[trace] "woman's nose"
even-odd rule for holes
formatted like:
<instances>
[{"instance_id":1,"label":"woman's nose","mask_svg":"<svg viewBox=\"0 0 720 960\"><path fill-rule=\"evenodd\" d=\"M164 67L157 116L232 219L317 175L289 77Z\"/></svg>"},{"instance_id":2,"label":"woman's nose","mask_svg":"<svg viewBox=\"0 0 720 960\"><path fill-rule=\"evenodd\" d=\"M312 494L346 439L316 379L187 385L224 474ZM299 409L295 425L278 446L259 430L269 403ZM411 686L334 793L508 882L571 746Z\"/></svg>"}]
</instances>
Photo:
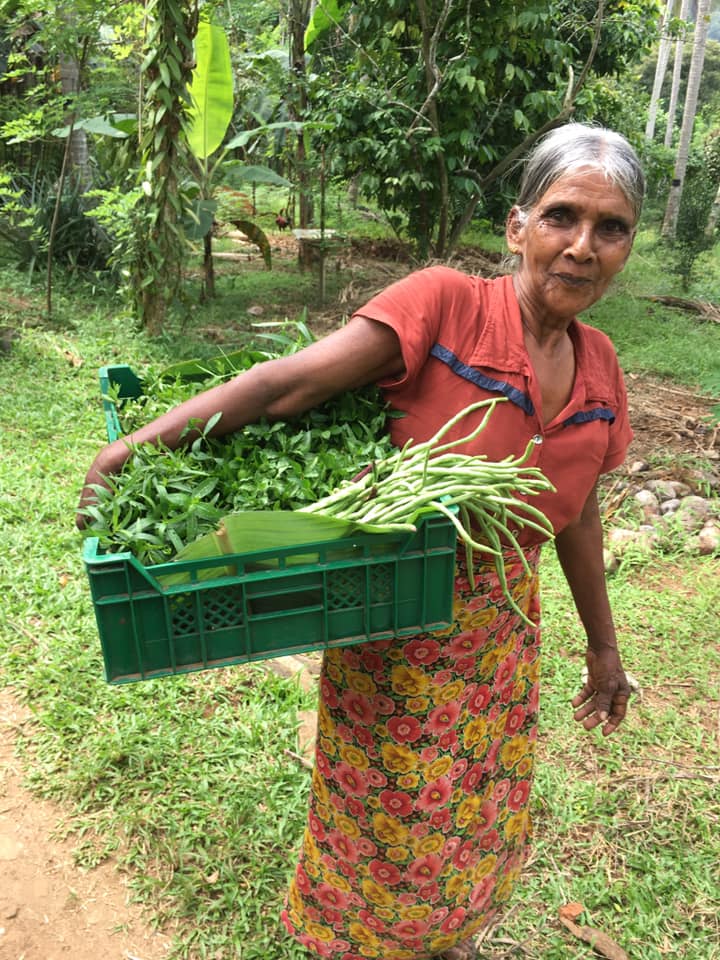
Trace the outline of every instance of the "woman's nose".
<instances>
[{"instance_id":1,"label":"woman's nose","mask_svg":"<svg viewBox=\"0 0 720 960\"><path fill-rule=\"evenodd\" d=\"M594 256L593 230L589 224L578 223L575 228L566 249L565 253L578 261L586 261Z\"/></svg>"}]
</instances>

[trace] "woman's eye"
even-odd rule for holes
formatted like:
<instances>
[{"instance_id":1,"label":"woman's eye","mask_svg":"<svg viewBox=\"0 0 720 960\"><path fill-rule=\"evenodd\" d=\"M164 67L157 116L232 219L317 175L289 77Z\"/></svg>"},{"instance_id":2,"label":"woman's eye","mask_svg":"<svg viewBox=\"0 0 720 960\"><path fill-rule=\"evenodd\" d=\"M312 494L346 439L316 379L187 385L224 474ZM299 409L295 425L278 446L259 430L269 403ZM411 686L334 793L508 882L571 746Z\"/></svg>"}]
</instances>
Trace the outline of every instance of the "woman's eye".
<instances>
[{"instance_id":1,"label":"woman's eye","mask_svg":"<svg viewBox=\"0 0 720 960\"><path fill-rule=\"evenodd\" d=\"M616 234L623 235L627 234L629 229L627 225L624 221L611 219L603 222L602 227L603 231L609 234Z\"/></svg>"},{"instance_id":2,"label":"woman's eye","mask_svg":"<svg viewBox=\"0 0 720 960\"><path fill-rule=\"evenodd\" d=\"M566 208L561 207L559 208L553 208L545 212L543 216L546 220L556 224L563 224L569 222L571 215L570 211Z\"/></svg>"}]
</instances>

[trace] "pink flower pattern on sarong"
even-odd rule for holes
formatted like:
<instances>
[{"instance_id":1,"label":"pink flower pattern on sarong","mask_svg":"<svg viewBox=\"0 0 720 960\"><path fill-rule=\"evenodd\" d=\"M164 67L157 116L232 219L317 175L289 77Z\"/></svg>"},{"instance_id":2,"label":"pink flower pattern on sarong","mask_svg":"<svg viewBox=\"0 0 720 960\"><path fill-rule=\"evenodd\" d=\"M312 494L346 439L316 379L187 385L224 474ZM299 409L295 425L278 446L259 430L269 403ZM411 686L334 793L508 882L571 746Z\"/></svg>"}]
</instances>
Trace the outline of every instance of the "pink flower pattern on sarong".
<instances>
[{"instance_id":1,"label":"pink flower pattern on sarong","mask_svg":"<svg viewBox=\"0 0 720 960\"><path fill-rule=\"evenodd\" d=\"M282 919L288 931L313 955L338 960L420 960L432 957L468 938L489 922L510 895L521 869L531 828L528 810L537 728L540 631L525 624L506 603L493 565L478 565L474 590L468 582L464 552L459 550L455 590L455 623L445 631L330 650L325 653L321 678L316 759L312 780L308 824ZM514 554L506 557L506 579L515 601L537 624L539 617L537 566L539 547L527 551L531 575Z\"/></svg>"}]
</instances>

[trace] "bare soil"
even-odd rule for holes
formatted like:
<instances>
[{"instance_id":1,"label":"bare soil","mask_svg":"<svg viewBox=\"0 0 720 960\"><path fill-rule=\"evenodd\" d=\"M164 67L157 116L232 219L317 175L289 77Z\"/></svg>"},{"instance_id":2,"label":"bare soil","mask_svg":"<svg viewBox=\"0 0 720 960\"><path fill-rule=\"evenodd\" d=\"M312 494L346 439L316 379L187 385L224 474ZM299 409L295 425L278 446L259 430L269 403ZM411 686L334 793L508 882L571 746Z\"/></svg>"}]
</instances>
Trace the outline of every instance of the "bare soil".
<instances>
[{"instance_id":1,"label":"bare soil","mask_svg":"<svg viewBox=\"0 0 720 960\"><path fill-rule=\"evenodd\" d=\"M73 861L73 842L55 835L64 813L57 806L34 795L24 784L23 770L15 752L15 743L28 721L29 714L18 703L10 688L0 690L0 957L4 960L138 960L163 960L167 955L170 941L167 936L153 931L141 917L139 908L129 903L125 882L115 863L109 860L89 871L79 868Z\"/></svg>"}]
</instances>

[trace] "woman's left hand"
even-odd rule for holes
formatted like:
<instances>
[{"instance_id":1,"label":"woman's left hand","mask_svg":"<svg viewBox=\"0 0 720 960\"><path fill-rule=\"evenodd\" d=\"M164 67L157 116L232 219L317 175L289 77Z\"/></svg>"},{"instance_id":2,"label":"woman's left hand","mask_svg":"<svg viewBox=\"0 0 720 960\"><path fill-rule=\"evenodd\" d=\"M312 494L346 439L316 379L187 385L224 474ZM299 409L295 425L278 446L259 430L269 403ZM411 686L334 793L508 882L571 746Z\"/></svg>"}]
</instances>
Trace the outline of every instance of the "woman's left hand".
<instances>
[{"instance_id":1,"label":"woman's left hand","mask_svg":"<svg viewBox=\"0 0 720 960\"><path fill-rule=\"evenodd\" d=\"M588 648L586 658L588 677L581 690L571 701L573 707L577 708L573 718L587 730L591 730L602 724L602 735L608 736L615 732L625 716L631 689L621 663L617 648L613 646L606 646L598 650Z\"/></svg>"}]
</instances>

